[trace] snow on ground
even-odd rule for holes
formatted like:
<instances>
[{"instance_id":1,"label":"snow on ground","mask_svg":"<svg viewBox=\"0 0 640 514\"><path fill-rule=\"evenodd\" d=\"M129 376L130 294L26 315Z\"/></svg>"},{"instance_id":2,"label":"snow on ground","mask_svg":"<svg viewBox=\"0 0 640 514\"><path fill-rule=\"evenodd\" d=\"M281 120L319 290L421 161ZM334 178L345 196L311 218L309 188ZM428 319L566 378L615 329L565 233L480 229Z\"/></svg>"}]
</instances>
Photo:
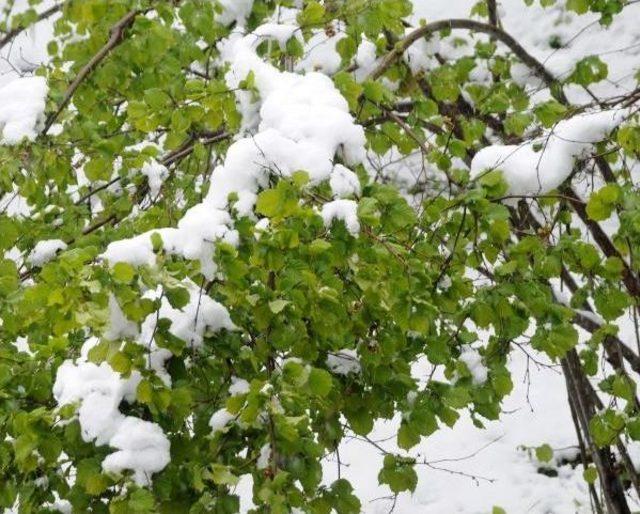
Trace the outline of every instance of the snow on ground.
<instances>
[{"instance_id":1,"label":"snow on ground","mask_svg":"<svg viewBox=\"0 0 640 514\"><path fill-rule=\"evenodd\" d=\"M638 70L640 59L640 31L637 26L640 15L640 3L632 3L625 7L623 14L615 17L609 28L603 28L598 22L598 16L588 14L580 15L562 10L565 0L558 0L555 6L544 8L537 1L530 7L526 6L524 0L498 0L502 28L512 35L535 57L542 62L556 76L564 78L571 72L576 61L591 55L597 55L608 62L609 72L607 80L589 87L596 96L613 96L626 93L633 89L634 75ZM468 18L475 0L414 0L414 18L416 22L422 18L429 22L450 18ZM591 101L586 93L574 87L567 96L573 101ZM454 31L453 37L463 36L465 31ZM559 43L561 49L554 48Z\"/></svg>"},{"instance_id":2,"label":"snow on ground","mask_svg":"<svg viewBox=\"0 0 640 514\"><path fill-rule=\"evenodd\" d=\"M565 459L572 461L577 454L575 434L568 407L563 376L558 367L542 361L539 365L528 359L525 353L515 349L510 358L510 367L513 373L514 391L505 401L503 419L485 423L486 429L475 428L468 416L463 416L452 429L444 427L423 441L410 453L420 461L427 462L432 466L419 466L417 470L419 480L415 493L402 493L395 502L395 514L490 514L494 506L502 507L509 514L574 514L590 513L587 485L582 476L583 466L562 465ZM390 489L378 484L378 473L382 466L383 454L363 439L349 438L340 448L340 476L350 481L362 503L362 512L369 514L387 514L394 505ZM369 438L387 451L403 453L395 443L398 420L377 423ZM536 460L534 448L547 443L554 449L554 458L549 467L558 472L557 478L537 472L543 465ZM244 476L236 491L241 497L241 512L251 509L251 480ZM333 454L324 463L324 482L329 483L338 478L338 461ZM429 364L421 363L414 370L414 375L428 376Z\"/></svg>"},{"instance_id":3,"label":"snow on ground","mask_svg":"<svg viewBox=\"0 0 640 514\"><path fill-rule=\"evenodd\" d=\"M528 452L518 447L536 447L546 443L556 450L556 455L575 455L575 435L568 407L563 377L559 369L539 366L530 361L527 380L527 356L515 348L510 361L515 388L504 404L502 420L487 423L484 430L476 428L468 417L462 417L452 429L444 427L422 442L412 453L421 455L419 460L430 462L434 468L420 466L418 470L419 481L414 495L402 494L398 499L394 512L401 514L425 513L488 514L495 505L504 508L509 514L540 513L566 514L590 512L587 486L582 477L582 466L578 465L574 470L569 464L557 467L558 477L550 477L537 472L540 466L533 451ZM363 502L363 511L372 514L388 513L393 503L389 489L378 485L377 474L382 465L382 454L368 443L352 439L341 448L342 476L351 480ZM389 422L378 424L370 437L389 451L398 451L394 435L397 424ZM334 459L325 465L326 479L337 479L337 463Z\"/></svg>"},{"instance_id":4,"label":"snow on ground","mask_svg":"<svg viewBox=\"0 0 640 514\"><path fill-rule=\"evenodd\" d=\"M534 452L521 449L547 444L556 450L554 459L576 456L576 438L568 406L564 379L558 368L537 366L522 352L515 350L510 358L515 388L504 404L504 413L499 421L487 423L485 430L476 428L468 417L463 417L452 430L445 427L423 441L413 452L440 470L422 465L418 473L419 481L414 495L402 494L395 505L395 513L427 513L486 514L498 505L511 514L567 514L591 512L587 486L582 476L582 466L558 465L556 478L537 472L540 467ZM596 16L559 13L557 8L526 7L522 0L503 0L500 4L501 20L506 31L516 36L529 52L544 63L557 76L567 76L576 61L590 55L600 55L609 64L609 79L590 87L599 97L611 97L631 91L640 62L640 31L636 28L640 15L640 4L629 5L608 29L599 26ZM351 480L363 502L363 511L371 514L387 513L393 505L389 490L378 485L377 474L382 464L382 454L368 443L353 439L341 447L342 476ZM475 0L414 0L416 23L421 17L430 22L441 19L468 17ZM398 451L394 441L397 422L378 423L370 438L377 441L388 451ZM574 88L566 91L573 102L591 101L584 92ZM328 481L338 477L335 458L325 466ZM621 319L623 333L631 332L629 321ZM559 40L564 47L556 50L550 44ZM464 31L454 31L453 37L465 36Z\"/></svg>"}]
</instances>

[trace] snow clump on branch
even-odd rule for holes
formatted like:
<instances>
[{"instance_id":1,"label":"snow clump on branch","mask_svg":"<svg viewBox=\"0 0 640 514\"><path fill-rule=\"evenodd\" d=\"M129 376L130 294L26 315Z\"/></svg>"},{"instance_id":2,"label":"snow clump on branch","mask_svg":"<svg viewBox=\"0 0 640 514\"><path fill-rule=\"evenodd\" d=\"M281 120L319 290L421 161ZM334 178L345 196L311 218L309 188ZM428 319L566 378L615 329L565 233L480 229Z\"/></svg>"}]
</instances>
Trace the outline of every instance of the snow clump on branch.
<instances>
[{"instance_id":1,"label":"snow clump on branch","mask_svg":"<svg viewBox=\"0 0 640 514\"><path fill-rule=\"evenodd\" d=\"M0 143L10 145L18 144L25 138L32 142L36 138L43 125L48 87L44 77L35 76L15 79L0 89Z\"/></svg>"},{"instance_id":2,"label":"snow clump on branch","mask_svg":"<svg viewBox=\"0 0 640 514\"><path fill-rule=\"evenodd\" d=\"M164 252L200 260L202 275L211 280L217 271L213 258L215 243L221 240L233 245L238 243L238 234L233 228L231 211L235 210L239 215L252 216L258 192L268 187L270 176L275 172L281 177L289 177L298 170L306 170L313 185L330 179L335 168L334 161L337 154L350 166L363 162L365 155L365 137L363 128L356 124L349 111L348 104L328 76L313 72L304 75L280 70L257 55L258 45L267 38L280 40L292 32L274 24L265 24L246 36L234 34L220 45L222 59L231 64L226 79L229 88L236 89L250 74L262 101L254 105L249 103L250 92L237 91L239 105L246 126L257 123L257 133L237 140L230 146L224 163L214 169L211 178L211 188L203 202L192 207L179 222L177 228L167 228L151 231L130 239L111 243L102 256L111 263L127 262L133 265L154 264L156 258L151 240L152 233L156 233L162 238ZM355 235L360 229L353 206L330 204L323 219L336 218L347 221L349 231ZM229 195L237 195L237 201L229 206ZM257 107L258 119L248 124Z\"/></svg>"},{"instance_id":3,"label":"snow clump on branch","mask_svg":"<svg viewBox=\"0 0 640 514\"><path fill-rule=\"evenodd\" d=\"M508 194L515 196L527 196L547 193L561 185L571 175L576 160L588 157L595 144L602 141L627 118L628 110L611 110L580 114L560 122L544 137L518 145L494 145L483 148L475 156L471 164L471 177L476 178L494 170L501 171L504 179L509 187Z\"/></svg>"},{"instance_id":4,"label":"snow clump on branch","mask_svg":"<svg viewBox=\"0 0 640 514\"><path fill-rule=\"evenodd\" d=\"M187 211L175 228L163 228L110 244L102 256L112 265L123 261L135 265L154 265L160 236L162 251L200 262L201 271L208 280L214 278L218 269L213 259L216 242L221 241L237 246L239 237L233 226L232 212L251 217L258 193L268 187L271 175L288 177L298 170L306 170L313 184L330 180L335 197L359 194L358 178L348 168L333 164L337 154L348 166L361 163L365 156L365 137L363 128L356 124L349 112L348 103L327 76L313 72L302 75L280 70L257 55L257 48L264 39L274 39L282 45L293 35L297 26L266 24L247 36L234 34L220 45L221 59L231 64L226 79L228 87L235 89L250 75L262 101L254 105L250 93L238 90L237 95L245 126L257 125L257 133L239 139L230 146L223 164L213 170L209 192L204 200ZM59 405L80 402L79 419L85 440L110 445L119 450L103 461L104 470L116 472L132 468L136 482L142 485L148 484L150 475L163 469L169 462L169 442L159 425L121 414L118 407L124 398L131 398L131 386L137 374L126 380L104 363L99 366L86 362L66 362L60 369L54 390ZM167 318L171 320L170 332L195 349L201 345L206 330L235 329L226 309L205 294L193 283L186 283L190 301L181 309L174 309L163 295L159 312L151 314L142 324L138 341L150 346L148 365L168 386L171 379L163 366L172 353L154 343L157 319ZM353 200L338 199L324 205L322 216L328 227L335 218L343 220L351 234L357 236L360 228L357 216L357 205ZM111 335L130 334L130 327L125 321L117 302L111 301ZM211 418L211 430L219 430L232 420L227 413L220 411ZM233 11L224 11L236 21L243 16L244 1ZM148 178L158 178L150 187L157 189L162 185L162 174L153 169ZM146 295L154 300L160 297L160 291L151 291ZM233 196L237 200L230 205L229 199ZM227 9L232 4L222 2ZM242 383L238 390L247 389Z\"/></svg>"}]
</instances>

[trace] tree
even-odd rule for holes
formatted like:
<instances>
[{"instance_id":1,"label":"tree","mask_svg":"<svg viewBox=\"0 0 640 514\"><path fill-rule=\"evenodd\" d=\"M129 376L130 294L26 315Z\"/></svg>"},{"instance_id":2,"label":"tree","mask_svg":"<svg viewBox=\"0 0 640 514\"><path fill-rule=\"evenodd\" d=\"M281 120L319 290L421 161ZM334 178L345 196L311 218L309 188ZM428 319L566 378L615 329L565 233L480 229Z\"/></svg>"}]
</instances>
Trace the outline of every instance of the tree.
<instances>
[{"instance_id":1,"label":"tree","mask_svg":"<svg viewBox=\"0 0 640 514\"><path fill-rule=\"evenodd\" d=\"M636 383L640 365L638 350L617 333L619 316L637 317L640 277L634 253L640 239L635 164L640 148L638 89L618 97L598 98L588 88L607 77L607 63L594 56L578 61L569 77L557 77L502 28L495 1L479 1L471 17L408 26L409 0L172 0L68 0L57 5L38 1L3 27L2 48L35 22L56 18L49 63L0 89L2 128L0 242L0 507L17 506L20 513L45 512L64 500L77 512L238 512L239 500L233 489L241 477L252 477L255 512L358 513L362 507L347 479L324 484L321 463L351 433L366 439L376 420L401 415L397 443L406 451L468 409L477 425L500 416L502 400L513 388L507 360L510 351L540 352L561 363L594 509L598 512L629 513L627 497L640 493L640 482L625 444L640 437ZM408 453L388 454L378 477L394 494L415 489L420 461ZM624 0L567 1L566 10L597 13L603 25L624 14ZM408 179L379 169L367 158L394 155L405 160L418 151L418 173ZM462 57L448 57L438 45L454 31L470 48ZM426 358L434 369L430 377L413 377L412 365ZM586 90L592 100L573 102L568 90ZM530 84L546 92L533 98ZM586 178L594 192L579 186Z\"/></svg>"}]
</instances>

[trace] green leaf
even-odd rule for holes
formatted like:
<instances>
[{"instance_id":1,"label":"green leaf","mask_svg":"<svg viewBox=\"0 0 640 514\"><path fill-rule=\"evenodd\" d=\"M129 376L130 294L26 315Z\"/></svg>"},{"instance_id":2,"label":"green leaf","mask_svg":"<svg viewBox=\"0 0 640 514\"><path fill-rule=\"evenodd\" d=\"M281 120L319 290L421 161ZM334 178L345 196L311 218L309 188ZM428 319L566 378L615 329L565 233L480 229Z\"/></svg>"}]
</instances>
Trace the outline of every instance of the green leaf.
<instances>
[{"instance_id":1,"label":"green leaf","mask_svg":"<svg viewBox=\"0 0 640 514\"><path fill-rule=\"evenodd\" d=\"M358 99L362 93L364 87L354 79L351 74L341 71L333 77L336 86L342 95L345 97L349 104L350 110L356 110L358 103Z\"/></svg>"},{"instance_id":2,"label":"green leaf","mask_svg":"<svg viewBox=\"0 0 640 514\"><path fill-rule=\"evenodd\" d=\"M284 180L279 182L276 188L266 190L259 194L256 205L256 211L261 214L270 218L281 219L292 215L298 209L298 197L296 191L290 183Z\"/></svg>"},{"instance_id":3,"label":"green leaf","mask_svg":"<svg viewBox=\"0 0 640 514\"><path fill-rule=\"evenodd\" d=\"M640 440L640 417L635 417L627 422L626 426L627 432L630 438L636 441Z\"/></svg>"},{"instance_id":4,"label":"green leaf","mask_svg":"<svg viewBox=\"0 0 640 514\"><path fill-rule=\"evenodd\" d=\"M274 300L270 302L269 303L269 308L273 314L279 314L285 307L291 303L290 301L281 299L277 299L279 300Z\"/></svg>"},{"instance_id":5,"label":"green leaf","mask_svg":"<svg viewBox=\"0 0 640 514\"><path fill-rule=\"evenodd\" d=\"M149 404L153 403L152 402L153 388L150 382L146 379L141 381L138 385L136 392L136 399L142 403Z\"/></svg>"},{"instance_id":6,"label":"green leaf","mask_svg":"<svg viewBox=\"0 0 640 514\"><path fill-rule=\"evenodd\" d=\"M413 466L413 459L408 460L391 455L385 455L383 469L379 472L378 479L380 484L387 484L393 493L399 493L405 491L413 492L417 484L418 478Z\"/></svg>"},{"instance_id":7,"label":"green leaf","mask_svg":"<svg viewBox=\"0 0 640 514\"><path fill-rule=\"evenodd\" d=\"M90 181L106 180L110 180L113 170L113 162L105 157L96 157L85 163L84 170L85 174Z\"/></svg>"},{"instance_id":8,"label":"green leaf","mask_svg":"<svg viewBox=\"0 0 640 514\"><path fill-rule=\"evenodd\" d=\"M165 294L168 300L172 307L176 309L182 309L189 303L190 299L190 295L189 291L185 288L179 287L174 288L169 288L165 290ZM204 292L201 294L205 294Z\"/></svg>"},{"instance_id":9,"label":"green leaf","mask_svg":"<svg viewBox=\"0 0 640 514\"><path fill-rule=\"evenodd\" d=\"M579 14L584 14L588 12L589 6L589 0L567 0L566 6L568 10L571 10Z\"/></svg>"},{"instance_id":10,"label":"green leaf","mask_svg":"<svg viewBox=\"0 0 640 514\"><path fill-rule=\"evenodd\" d=\"M609 218L617 203L620 196L620 191L619 186L612 184L608 184L590 196L586 207L586 211L590 218L595 221L601 221Z\"/></svg>"},{"instance_id":11,"label":"green leaf","mask_svg":"<svg viewBox=\"0 0 640 514\"><path fill-rule=\"evenodd\" d=\"M597 288L594 294L594 301L599 314L606 320L611 321L616 319L622 315L631 302L629 295L617 288L612 286L602 286Z\"/></svg>"},{"instance_id":12,"label":"green leaf","mask_svg":"<svg viewBox=\"0 0 640 514\"><path fill-rule=\"evenodd\" d=\"M113 266L112 270L112 274L115 280L121 283L127 284L132 282L135 275L135 269L129 264L125 262L118 262Z\"/></svg>"},{"instance_id":13,"label":"green leaf","mask_svg":"<svg viewBox=\"0 0 640 514\"><path fill-rule=\"evenodd\" d=\"M420 433L416 430L408 423L403 423L400 427L397 438L398 446L403 449L407 450L415 446L421 442Z\"/></svg>"},{"instance_id":14,"label":"green leaf","mask_svg":"<svg viewBox=\"0 0 640 514\"><path fill-rule=\"evenodd\" d=\"M131 370L132 365L131 358L122 351L118 351L110 358L108 362L111 367L117 372L125 375L129 373Z\"/></svg>"},{"instance_id":15,"label":"green leaf","mask_svg":"<svg viewBox=\"0 0 640 514\"><path fill-rule=\"evenodd\" d=\"M586 482L590 484L594 484L598 477L597 469L593 466L590 466L583 470L583 477Z\"/></svg>"},{"instance_id":16,"label":"green leaf","mask_svg":"<svg viewBox=\"0 0 640 514\"><path fill-rule=\"evenodd\" d=\"M318 2L313 0L307 4L303 10L298 16L298 23L302 26L313 26L318 25L323 23L326 12L325 7Z\"/></svg>"},{"instance_id":17,"label":"green leaf","mask_svg":"<svg viewBox=\"0 0 640 514\"><path fill-rule=\"evenodd\" d=\"M0 259L0 296L6 296L18 289L19 283L18 271L15 263L13 260L5 259Z\"/></svg>"},{"instance_id":18,"label":"green leaf","mask_svg":"<svg viewBox=\"0 0 640 514\"><path fill-rule=\"evenodd\" d=\"M309 374L308 381L308 385L312 393L318 396L327 396L332 388L333 382L331 374L325 370L316 368L312 368Z\"/></svg>"},{"instance_id":19,"label":"green leaf","mask_svg":"<svg viewBox=\"0 0 640 514\"><path fill-rule=\"evenodd\" d=\"M97 459L84 459L79 462L77 468L77 475L76 482L90 495L96 496L102 494L111 484L111 482L102 472L100 464Z\"/></svg>"},{"instance_id":20,"label":"green leaf","mask_svg":"<svg viewBox=\"0 0 640 514\"><path fill-rule=\"evenodd\" d=\"M550 128L563 118L566 112L567 108L555 100L549 100L549 101L539 104L534 108L534 113L545 128Z\"/></svg>"},{"instance_id":21,"label":"green leaf","mask_svg":"<svg viewBox=\"0 0 640 514\"><path fill-rule=\"evenodd\" d=\"M569 79L572 82L585 86L602 81L608 77L608 66L598 56L590 56L580 60L576 63L574 71Z\"/></svg>"},{"instance_id":22,"label":"green leaf","mask_svg":"<svg viewBox=\"0 0 640 514\"><path fill-rule=\"evenodd\" d=\"M553 449L547 444L543 444L535 449L536 457L539 462L547 463L551 461L553 457Z\"/></svg>"},{"instance_id":23,"label":"green leaf","mask_svg":"<svg viewBox=\"0 0 640 514\"><path fill-rule=\"evenodd\" d=\"M240 479L230 471L229 467L221 464L213 464L210 466L211 470L211 477L214 482L219 485L229 485L233 486L237 484Z\"/></svg>"},{"instance_id":24,"label":"green leaf","mask_svg":"<svg viewBox=\"0 0 640 514\"><path fill-rule=\"evenodd\" d=\"M155 505L155 501L153 496L149 490L143 489L136 489L129 497L128 504L130 509L131 509L135 512L154 512Z\"/></svg>"}]
</instances>

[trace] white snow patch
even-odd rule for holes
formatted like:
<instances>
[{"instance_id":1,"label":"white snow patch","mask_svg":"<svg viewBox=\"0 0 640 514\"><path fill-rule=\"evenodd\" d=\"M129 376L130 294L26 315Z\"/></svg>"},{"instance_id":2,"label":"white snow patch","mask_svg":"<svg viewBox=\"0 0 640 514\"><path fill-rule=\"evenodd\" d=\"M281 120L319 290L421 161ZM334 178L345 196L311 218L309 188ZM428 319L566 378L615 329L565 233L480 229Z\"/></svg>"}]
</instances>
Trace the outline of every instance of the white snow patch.
<instances>
[{"instance_id":1,"label":"white snow patch","mask_svg":"<svg viewBox=\"0 0 640 514\"><path fill-rule=\"evenodd\" d=\"M162 470L170 461L170 442L159 425L130 416L125 416L118 410L122 400L133 401L137 386L141 378L139 374L134 372L129 379L124 379L105 362L98 365L88 362L73 362L68 360L61 365L57 372L53 393L58 405L79 404L78 415L83 440L100 445L108 445L118 450L104 459L103 468L108 472L119 473L125 470L132 470L134 481L141 486L149 485L152 475Z\"/></svg>"},{"instance_id":2,"label":"white snow patch","mask_svg":"<svg viewBox=\"0 0 640 514\"><path fill-rule=\"evenodd\" d=\"M112 293L109 297L109 305L110 319L108 328L104 335L105 338L109 340L116 340L126 338L135 338L138 334L137 324L127 319L114 295Z\"/></svg>"},{"instance_id":3,"label":"white snow patch","mask_svg":"<svg viewBox=\"0 0 640 514\"><path fill-rule=\"evenodd\" d=\"M271 446L267 443L262 446L260 450L258 458L256 464L256 468L260 470L266 469L268 467L271 456Z\"/></svg>"},{"instance_id":4,"label":"white snow patch","mask_svg":"<svg viewBox=\"0 0 640 514\"><path fill-rule=\"evenodd\" d=\"M209 425L214 433L218 432L224 429L235 417L234 415L229 412L226 408L222 408L215 412L211 417L209 421Z\"/></svg>"},{"instance_id":5,"label":"white snow patch","mask_svg":"<svg viewBox=\"0 0 640 514\"><path fill-rule=\"evenodd\" d=\"M238 239L229 211L236 210L239 215L251 216L258 192L267 187L272 173L286 178L299 170L307 170L313 183L328 180L334 168L333 162L337 153L349 165L361 163L365 155L365 137L363 128L356 124L349 112L348 104L328 76L314 72L303 75L281 71L257 55L256 48L266 38L283 39L290 29L270 23L245 36L235 33L220 45L222 59L230 63L230 69L226 76L227 85L234 90L252 71L260 97L258 134L237 140L229 147L224 164L215 168L211 177L211 187L203 202L191 208L179 222L177 228L166 228L153 231L161 235L166 253L181 255L188 259L199 259L203 275L212 280L217 270L213 257L215 243L220 240L236 246ZM122 261L137 265L152 265L155 261L150 232L127 240L111 243L103 255L111 264ZM254 115L256 107L243 91L238 91L238 97L245 122ZM346 220L350 230L358 231L357 217L348 216ZM337 215L349 215L350 211L346 203ZM234 205L229 205L229 198L233 194L240 200Z\"/></svg>"},{"instance_id":6,"label":"white snow patch","mask_svg":"<svg viewBox=\"0 0 640 514\"><path fill-rule=\"evenodd\" d=\"M326 363L328 367L333 373L343 375L356 374L361 372L361 365L356 350L350 349L343 349L333 353L331 353L327 356Z\"/></svg>"},{"instance_id":7,"label":"white snow patch","mask_svg":"<svg viewBox=\"0 0 640 514\"><path fill-rule=\"evenodd\" d=\"M481 385L486 382L488 375L488 371L486 367L482 362L482 357L477 350L469 347L464 347L459 359L466 365L472 377L473 383L476 385Z\"/></svg>"},{"instance_id":8,"label":"white snow patch","mask_svg":"<svg viewBox=\"0 0 640 514\"><path fill-rule=\"evenodd\" d=\"M67 244L63 241L59 239L52 239L50 240L43 240L38 242L28 257L28 262L34 266L40 267L54 258L58 251L66 250Z\"/></svg>"},{"instance_id":9,"label":"white snow patch","mask_svg":"<svg viewBox=\"0 0 640 514\"><path fill-rule=\"evenodd\" d=\"M250 385L248 381L237 377L231 377L232 384L229 389L229 394L232 396L240 395L248 393L250 389Z\"/></svg>"},{"instance_id":10,"label":"white snow patch","mask_svg":"<svg viewBox=\"0 0 640 514\"><path fill-rule=\"evenodd\" d=\"M169 332L186 343L189 348L199 349L202 345L204 336L207 331L214 333L224 329L235 331L235 327L226 308L211 298L195 284L189 280L182 283L189 293L190 298L188 303L181 309L172 307L166 296L162 296L160 309L147 317L142 324L139 340L140 344L149 348L148 359L148 365L168 386L171 382L170 377L164 367L165 363L172 355L171 351L156 344L155 337L157 326L160 319L167 319L171 321ZM161 289L144 294L146 298L157 299L161 294Z\"/></svg>"},{"instance_id":11,"label":"white snow patch","mask_svg":"<svg viewBox=\"0 0 640 514\"><path fill-rule=\"evenodd\" d=\"M234 22L240 26L244 26L245 23L253 8L253 0L217 0L223 9L222 12L217 19L221 24L228 25Z\"/></svg>"},{"instance_id":12,"label":"white snow patch","mask_svg":"<svg viewBox=\"0 0 640 514\"><path fill-rule=\"evenodd\" d=\"M352 171L341 164L336 165L331 173L330 180L330 187L335 198L354 196L360 195L361 190L358 176Z\"/></svg>"},{"instance_id":13,"label":"white snow patch","mask_svg":"<svg viewBox=\"0 0 640 514\"><path fill-rule=\"evenodd\" d=\"M321 213L324 223L327 228L330 228L334 220L340 220L344 222L347 229L352 236L357 237L360 231L360 225L357 214L358 204L352 200L338 199L323 205Z\"/></svg>"},{"instance_id":14,"label":"white snow patch","mask_svg":"<svg viewBox=\"0 0 640 514\"><path fill-rule=\"evenodd\" d=\"M44 114L48 89L46 81L43 77L21 77L13 80L4 86L0 88L0 132L2 136L1 143L11 145L19 143L25 138L31 141L35 140L38 133L43 128Z\"/></svg>"},{"instance_id":15,"label":"white snow patch","mask_svg":"<svg viewBox=\"0 0 640 514\"><path fill-rule=\"evenodd\" d=\"M365 37L358 47L356 54L355 62L357 66L355 73L356 80L363 81L367 78L376 67L377 63L377 49L375 44Z\"/></svg>"},{"instance_id":16,"label":"white snow patch","mask_svg":"<svg viewBox=\"0 0 640 514\"><path fill-rule=\"evenodd\" d=\"M612 110L577 115L569 119L560 122L543 138L520 145L494 145L483 148L475 155L471 164L471 177L478 177L492 170L500 170L509 188L509 194L518 196L544 194L558 187L571 174L576 159L587 157L593 149L593 145L601 141L623 121L628 113L626 110Z\"/></svg>"},{"instance_id":17,"label":"white snow patch","mask_svg":"<svg viewBox=\"0 0 640 514\"><path fill-rule=\"evenodd\" d=\"M312 37L305 43L303 57L296 66L296 70L310 72L320 72L327 75L332 75L338 72L341 66L342 59L336 49L336 44L346 36L341 31L341 26L337 26L335 34L328 36L323 29L314 33Z\"/></svg>"},{"instance_id":18,"label":"white snow patch","mask_svg":"<svg viewBox=\"0 0 640 514\"><path fill-rule=\"evenodd\" d=\"M154 160L153 160L144 164L140 172L147 177L150 191L153 197L158 195L163 184L169 173L167 168L163 165Z\"/></svg>"}]
</instances>

